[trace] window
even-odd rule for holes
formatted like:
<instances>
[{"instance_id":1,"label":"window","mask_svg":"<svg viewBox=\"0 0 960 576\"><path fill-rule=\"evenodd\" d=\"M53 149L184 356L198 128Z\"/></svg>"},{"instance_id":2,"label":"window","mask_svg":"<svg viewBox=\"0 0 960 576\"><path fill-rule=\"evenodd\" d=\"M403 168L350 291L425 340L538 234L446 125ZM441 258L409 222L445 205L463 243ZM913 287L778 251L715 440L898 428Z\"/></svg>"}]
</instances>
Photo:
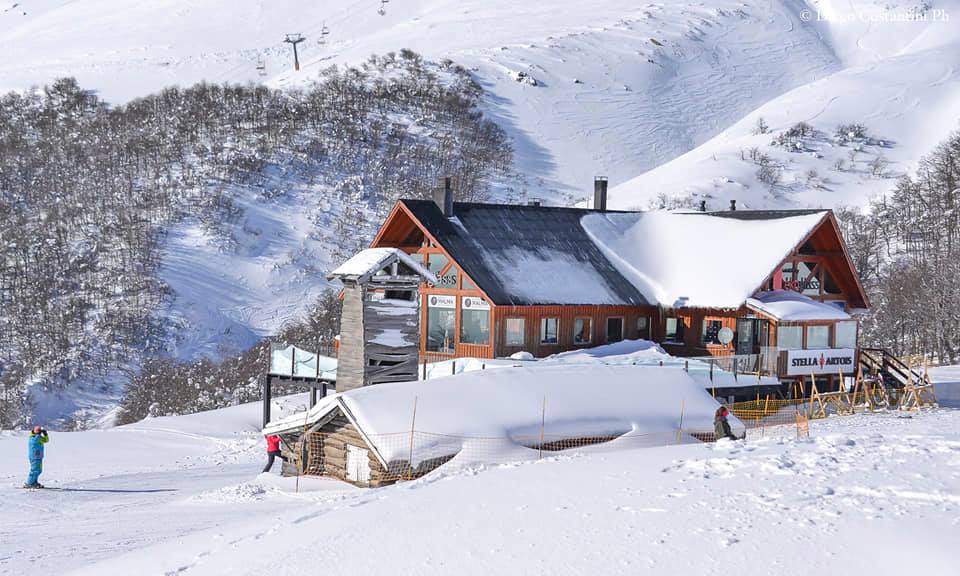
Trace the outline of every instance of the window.
<instances>
[{"instance_id":1,"label":"window","mask_svg":"<svg viewBox=\"0 0 960 576\"><path fill-rule=\"evenodd\" d=\"M525 323L523 318L506 318L506 346L525 346Z\"/></svg>"},{"instance_id":2,"label":"window","mask_svg":"<svg viewBox=\"0 0 960 576\"><path fill-rule=\"evenodd\" d=\"M470 344L488 345L490 338L490 305L481 297L462 297L461 302L461 324L460 343Z\"/></svg>"},{"instance_id":3,"label":"window","mask_svg":"<svg viewBox=\"0 0 960 576\"><path fill-rule=\"evenodd\" d=\"M456 303L456 298L452 296L436 295L430 294L427 298L427 337L426 350L435 352L450 353L454 352L455 341Z\"/></svg>"},{"instance_id":4,"label":"window","mask_svg":"<svg viewBox=\"0 0 960 576\"><path fill-rule=\"evenodd\" d=\"M830 348L830 327L825 325L813 325L807 327L807 349L815 349Z\"/></svg>"},{"instance_id":5,"label":"window","mask_svg":"<svg viewBox=\"0 0 960 576\"><path fill-rule=\"evenodd\" d=\"M463 275L462 280L462 289L467 290L475 290L477 289L475 285L470 281L470 279Z\"/></svg>"},{"instance_id":6,"label":"window","mask_svg":"<svg viewBox=\"0 0 960 576\"><path fill-rule=\"evenodd\" d=\"M637 319L637 324L638 338L650 340L649 317L642 316Z\"/></svg>"},{"instance_id":7,"label":"window","mask_svg":"<svg viewBox=\"0 0 960 576\"><path fill-rule=\"evenodd\" d=\"M606 339L609 344L623 340L623 317L612 317L607 319Z\"/></svg>"},{"instance_id":8,"label":"window","mask_svg":"<svg viewBox=\"0 0 960 576\"><path fill-rule=\"evenodd\" d=\"M679 343L683 343L683 330L684 326L681 319L674 317L666 318L665 342Z\"/></svg>"},{"instance_id":9,"label":"window","mask_svg":"<svg viewBox=\"0 0 960 576\"><path fill-rule=\"evenodd\" d=\"M835 348L855 348L857 343L857 321L845 321L843 322L837 322L835 330Z\"/></svg>"},{"instance_id":10,"label":"window","mask_svg":"<svg viewBox=\"0 0 960 576\"><path fill-rule=\"evenodd\" d=\"M788 350L802 349L803 345L802 340L802 326L779 326L778 331L777 344L778 348Z\"/></svg>"},{"instance_id":11,"label":"window","mask_svg":"<svg viewBox=\"0 0 960 576\"><path fill-rule=\"evenodd\" d=\"M437 279L436 287L441 288L457 288L458 270L456 266L451 266L442 276L441 273L450 261L445 255L438 253L430 253L428 256L428 267L431 273L435 275Z\"/></svg>"},{"instance_id":12,"label":"window","mask_svg":"<svg viewBox=\"0 0 960 576\"><path fill-rule=\"evenodd\" d=\"M719 339L719 333L722 328L722 320L709 320L705 319L703 322L702 335L702 344L713 344L718 345L722 344Z\"/></svg>"},{"instance_id":13,"label":"window","mask_svg":"<svg viewBox=\"0 0 960 576\"><path fill-rule=\"evenodd\" d=\"M558 334L559 318L541 318L540 341L541 344L558 344Z\"/></svg>"},{"instance_id":14,"label":"window","mask_svg":"<svg viewBox=\"0 0 960 576\"><path fill-rule=\"evenodd\" d=\"M589 344L592 339L592 318L576 318L574 326L574 344Z\"/></svg>"}]
</instances>

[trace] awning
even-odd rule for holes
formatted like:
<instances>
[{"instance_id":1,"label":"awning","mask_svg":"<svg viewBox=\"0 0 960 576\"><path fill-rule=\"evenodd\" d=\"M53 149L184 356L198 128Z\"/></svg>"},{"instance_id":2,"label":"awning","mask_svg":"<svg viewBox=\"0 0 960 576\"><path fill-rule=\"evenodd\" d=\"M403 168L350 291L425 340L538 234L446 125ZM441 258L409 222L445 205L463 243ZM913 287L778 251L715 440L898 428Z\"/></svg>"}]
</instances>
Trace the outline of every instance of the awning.
<instances>
[{"instance_id":1,"label":"awning","mask_svg":"<svg viewBox=\"0 0 960 576\"><path fill-rule=\"evenodd\" d=\"M782 290L762 292L753 297L746 300L747 307L779 321L835 321L850 320L851 316L839 307L832 304L816 301L798 292Z\"/></svg>"}]
</instances>

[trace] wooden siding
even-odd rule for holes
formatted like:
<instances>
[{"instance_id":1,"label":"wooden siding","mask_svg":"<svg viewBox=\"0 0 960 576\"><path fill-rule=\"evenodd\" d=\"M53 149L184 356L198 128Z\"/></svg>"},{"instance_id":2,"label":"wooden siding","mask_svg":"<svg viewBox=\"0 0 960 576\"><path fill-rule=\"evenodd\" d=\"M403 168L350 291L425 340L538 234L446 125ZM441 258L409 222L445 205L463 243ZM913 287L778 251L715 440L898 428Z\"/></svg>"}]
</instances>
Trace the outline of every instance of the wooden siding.
<instances>
[{"instance_id":1,"label":"wooden siding","mask_svg":"<svg viewBox=\"0 0 960 576\"><path fill-rule=\"evenodd\" d=\"M606 319L614 317L623 318L623 339L634 339L638 338L637 320L640 316L655 317L655 307L616 306L608 305L584 306L557 306L494 306L494 317L493 330L496 356L506 356L521 351L527 351L537 357L542 357L564 351L587 348L608 343L606 335ZM507 318L524 318L525 342L523 346L506 346L506 322ZM555 345L540 343L541 318L559 318L558 341ZM592 322L592 338L590 343L577 344L574 341L574 327L576 318L590 318Z\"/></svg>"},{"instance_id":2,"label":"wooden siding","mask_svg":"<svg viewBox=\"0 0 960 576\"><path fill-rule=\"evenodd\" d=\"M383 484L386 476L384 468L376 457L373 448L369 446L359 432L338 408L332 417L322 425L310 431L316 439L308 443L311 448L305 457L304 474L331 477L360 486L377 486ZM348 445L368 450L370 473L370 483L355 482L348 479L346 466Z\"/></svg>"}]
</instances>

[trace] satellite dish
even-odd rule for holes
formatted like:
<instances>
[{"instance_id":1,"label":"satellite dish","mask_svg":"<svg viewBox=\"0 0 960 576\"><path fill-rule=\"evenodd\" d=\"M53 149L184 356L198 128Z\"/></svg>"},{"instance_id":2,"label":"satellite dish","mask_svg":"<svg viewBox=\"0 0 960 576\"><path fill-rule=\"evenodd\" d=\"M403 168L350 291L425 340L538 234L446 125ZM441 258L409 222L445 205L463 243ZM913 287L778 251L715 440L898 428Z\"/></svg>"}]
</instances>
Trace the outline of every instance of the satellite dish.
<instances>
[{"instance_id":1,"label":"satellite dish","mask_svg":"<svg viewBox=\"0 0 960 576\"><path fill-rule=\"evenodd\" d=\"M724 327L719 330L718 335L718 339L722 344L726 345L733 341L734 333L732 329L728 327Z\"/></svg>"}]
</instances>

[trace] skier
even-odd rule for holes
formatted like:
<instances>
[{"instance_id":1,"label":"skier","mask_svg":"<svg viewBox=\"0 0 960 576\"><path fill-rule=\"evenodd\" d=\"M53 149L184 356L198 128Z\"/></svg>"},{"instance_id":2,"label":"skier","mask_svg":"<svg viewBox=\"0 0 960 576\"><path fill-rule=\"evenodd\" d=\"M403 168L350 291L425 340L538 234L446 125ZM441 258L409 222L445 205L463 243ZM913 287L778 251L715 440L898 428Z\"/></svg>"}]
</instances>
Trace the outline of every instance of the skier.
<instances>
[{"instance_id":1,"label":"skier","mask_svg":"<svg viewBox=\"0 0 960 576\"><path fill-rule=\"evenodd\" d=\"M276 457L281 458L284 462L288 459L281 453L280 444L281 438L277 435L268 435L266 437L268 460L263 472L264 473L271 471L273 465Z\"/></svg>"},{"instance_id":2,"label":"skier","mask_svg":"<svg viewBox=\"0 0 960 576\"><path fill-rule=\"evenodd\" d=\"M738 438L733 434L729 422L726 420L729 414L729 410L724 406L720 406L715 413L714 426L715 424L715 436L716 440L723 438L728 438L732 440L738 440Z\"/></svg>"},{"instance_id":3,"label":"skier","mask_svg":"<svg viewBox=\"0 0 960 576\"><path fill-rule=\"evenodd\" d=\"M39 477L42 471L42 464L44 456L44 445L50 440L47 431L40 426L35 426L30 435L28 443L28 457L31 465L29 476L24 488L41 488L45 487L38 482Z\"/></svg>"}]
</instances>

